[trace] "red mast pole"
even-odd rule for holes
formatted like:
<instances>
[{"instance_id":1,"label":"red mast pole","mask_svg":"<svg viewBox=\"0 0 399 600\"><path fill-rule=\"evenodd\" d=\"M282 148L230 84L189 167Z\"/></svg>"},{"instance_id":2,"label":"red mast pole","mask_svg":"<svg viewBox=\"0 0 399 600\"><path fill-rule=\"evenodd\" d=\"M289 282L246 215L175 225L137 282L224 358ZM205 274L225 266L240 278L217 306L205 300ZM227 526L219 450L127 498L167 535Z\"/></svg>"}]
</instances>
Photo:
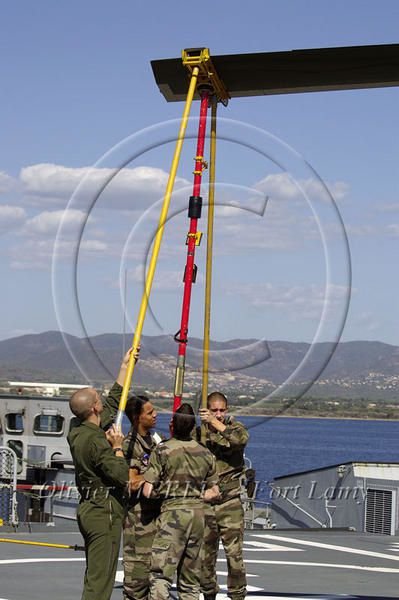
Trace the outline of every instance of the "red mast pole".
<instances>
[{"instance_id":1,"label":"red mast pole","mask_svg":"<svg viewBox=\"0 0 399 600\"><path fill-rule=\"evenodd\" d=\"M200 91L201 100L199 126L197 141L197 150L195 160L193 194L190 198L189 203L188 216L190 220L189 232L187 236L187 256L184 277L184 287L181 322L180 329L173 338L179 343L178 356L175 377L173 413L180 406L183 392L185 363L191 294L192 284L195 283L197 268L194 262L195 252L195 248L199 243L201 235L197 230L198 219L201 217L202 199L200 195L202 175L203 170L206 166L203 156L205 141L207 113L209 101L210 90L205 88Z\"/></svg>"}]
</instances>

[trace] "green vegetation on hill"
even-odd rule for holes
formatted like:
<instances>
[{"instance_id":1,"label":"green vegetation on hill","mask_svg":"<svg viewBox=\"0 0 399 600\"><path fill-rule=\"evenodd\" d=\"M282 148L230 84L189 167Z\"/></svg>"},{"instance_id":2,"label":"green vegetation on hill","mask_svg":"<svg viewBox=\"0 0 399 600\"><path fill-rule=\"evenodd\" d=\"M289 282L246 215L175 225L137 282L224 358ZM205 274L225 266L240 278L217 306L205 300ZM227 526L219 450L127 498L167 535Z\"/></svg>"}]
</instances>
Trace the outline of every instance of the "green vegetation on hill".
<instances>
[{"instance_id":1,"label":"green vegetation on hill","mask_svg":"<svg viewBox=\"0 0 399 600\"><path fill-rule=\"evenodd\" d=\"M274 399L262 401L260 398L245 402L237 397L233 398L229 397L232 412L237 411L250 415L261 415L265 414L273 416L316 417L339 418L378 419L399 419L399 397L388 401L373 402L364 398L349 400L345 398L319 398L306 396L299 399Z\"/></svg>"}]
</instances>

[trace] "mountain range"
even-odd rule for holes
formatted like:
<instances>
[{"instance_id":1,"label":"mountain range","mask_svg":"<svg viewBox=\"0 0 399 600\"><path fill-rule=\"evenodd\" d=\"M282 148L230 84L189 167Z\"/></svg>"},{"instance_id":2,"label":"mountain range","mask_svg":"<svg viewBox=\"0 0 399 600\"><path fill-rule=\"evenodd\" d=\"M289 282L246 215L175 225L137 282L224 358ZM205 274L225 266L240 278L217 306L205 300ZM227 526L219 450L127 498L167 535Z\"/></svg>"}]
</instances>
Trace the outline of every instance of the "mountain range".
<instances>
[{"instance_id":1,"label":"mountain range","mask_svg":"<svg viewBox=\"0 0 399 600\"><path fill-rule=\"evenodd\" d=\"M234 339L223 342L212 342L210 356L210 384L223 389L256 395L267 394L278 389L289 377L291 386L314 383L308 394L313 396L358 397L394 400L398 398L399 384L399 347L375 341L363 341L341 342L336 347L331 343L310 344L284 341L268 341L252 339ZM55 331L31 334L0 341L0 376L1 380L46 381L64 383L93 383L99 385L111 382L116 375L123 351L124 339L122 334L102 334L86 339ZM135 371L135 380L141 386L156 390L172 391L177 351L177 345L172 336L162 335L158 336L143 336L139 363ZM199 389L201 381L202 353L202 340L191 338L187 349L186 389Z\"/></svg>"}]
</instances>

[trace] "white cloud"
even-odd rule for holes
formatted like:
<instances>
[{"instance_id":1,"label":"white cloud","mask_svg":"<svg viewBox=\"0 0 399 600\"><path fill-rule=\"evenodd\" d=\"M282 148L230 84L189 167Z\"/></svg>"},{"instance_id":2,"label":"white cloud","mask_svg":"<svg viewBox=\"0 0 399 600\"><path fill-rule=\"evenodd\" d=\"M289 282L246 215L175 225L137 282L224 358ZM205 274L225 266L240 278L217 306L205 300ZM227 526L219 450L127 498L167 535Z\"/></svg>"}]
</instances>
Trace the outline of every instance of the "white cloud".
<instances>
[{"instance_id":1,"label":"white cloud","mask_svg":"<svg viewBox=\"0 0 399 600\"><path fill-rule=\"evenodd\" d=\"M246 284L237 283L224 285L224 289L228 295L239 295L255 308L266 308L278 310L291 317L313 319L318 319L320 316L324 307L330 315L338 305L340 307L347 297L349 292L347 286L333 285L329 285L327 290L323 287L315 284L290 286L283 284L261 283L252 283Z\"/></svg>"},{"instance_id":2,"label":"white cloud","mask_svg":"<svg viewBox=\"0 0 399 600\"><path fill-rule=\"evenodd\" d=\"M112 209L117 208L129 209L133 210L139 207L146 207L163 197L169 174L158 168L143 166L121 169L84 167L74 168L44 163L23 168L20 173L20 179L24 186L25 192L35 204L53 205L56 203L64 205L84 178L84 187L80 189L85 201L89 196L93 201L104 185L104 190L101 194L101 206ZM176 189L189 184L187 180L177 177L175 183Z\"/></svg>"},{"instance_id":3,"label":"white cloud","mask_svg":"<svg viewBox=\"0 0 399 600\"><path fill-rule=\"evenodd\" d=\"M349 224L345 224L345 229L348 235L353 236L372 236L380 233L380 228L373 225L366 224L354 225Z\"/></svg>"},{"instance_id":4,"label":"white cloud","mask_svg":"<svg viewBox=\"0 0 399 600\"><path fill-rule=\"evenodd\" d=\"M219 213L219 209L216 209L217 220L215 224L215 246L224 254L257 250L277 250L286 251L302 247L307 240L320 240L320 234L314 217L307 211L303 212L296 207L270 199L264 214L260 215L242 210L236 210L236 219L231 217L227 220Z\"/></svg>"},{"instance_id":5,"label":"white cloud","mask_svg":"<svg viewBox=\"0 0 399 600\"><path fill-rule=\"evenodd\" d=\"M162 199L169 175L163 170L144 166L118 171L109 168L93 169L89 167L73 168L52 164L37 164L21 169L21 181L25 187L26 194L37 203L54 206L54 202L64 205L82 179L87 176L86 194L92 194L116 173L94 213L96 218L89 218L81 247L93 257L96 252L107 252L107 256L120 256L124 247L125 257L145 260L145 254L159 216L160 206L159 202L134 231L128 247L124 246L129 227L134 228L143 209ZM303 247L306 242L321 239L316 220L301 196L300 192L285 174L274 174L266 177L252 188L218 184L216 201L224 206L216 206L215 239L215 251L221 255L250 252L257 250L287 251ZM47 209L28 219L22 231L28 242L54 237L62 220L64 240L75 238L86 223L85 213L77 206L69 211ZM183 179L178 179L163 242L161 259L167 260L180 253L187 229L187 185L191 190L191 184ZM29 249L33 259L14 256L14 268L25 268L26 262L33 264L35 256L42 269L44 249L30 244ZM182 276L171 273L155 283L165 289L179 285ZM311 179L300 182L311 197L317 197L320 189L320 182ZM119 209L112 221L108 212L97 212L100 207L115 208ZM337 181L334 185L337 194L343 196L345 192L345 184ZM206 191L204 187L204 226L206 214ZM292 202L280 202L281 199L292 199ZM268 197L267 209L263 211ZM106 228L107 236L102 233Z\"/></svg>"},{"instance_id":6,"label":"white cloud","mask_svg":"<svg viewBox=\"0 0 399 600\"><path fill-rule=\"evenodd\" d=\"M14 189L18 186L18 182L13 178L3 171L0 171L0 193L4 193L10 191Z\"/></svg>"},{"instance_id":7,"label":"white cloud","mask_svg":"<svg viewBox=\"0 0 399 600\"><path fill-rule=\"evenodd\" d=\"M256 183L254 187L270 197L275 199L288 200L297 199L300 194L299 189L288 175L283 173L284 174L271 174Z\"/></svg>"},{"instance_id":8,"label":"white cloud","mask_svg":"<svg viewBox=\"0 0 399 600\"><path fill-rule=\"evenodd\" d=\"M101 253L107 250L108 248L108 244L103 241L94 239L86 239L88 240L83 240L81 244L80 245L80 250L96 253Z\"/></svg>"},{"instance_id":9,"label":"white cloud","mask_svg":"<svg viewBox=\"0 0 399 600\"><path fill-rule=\"evenodd\" d=\"M312 178L295 181L287 173L280 173L278 174L270 174L255 184L255 188L261 191L272 199L283 201L296 201L305 198L311 202L325 202L329 201L329 196L326 191L325 186L336 201L340 201L347 195L349 188L348 184L340 181L334 182L322 182L317 179Z\"/></svg>"},{"instance_id":10,"label":"white cloud","mask_svg":"<svg viewBox=\"0 0 399 600\"><path fill-rule=\"evenodd\" d=\"M356 324L361 326L363 330L367 330L365 331L371 332L375 331L381 327L381 323L376 317L376 315L369 311L365 311L355 316L354 321Z\"/></svg>"},{"instance_id":11,"label":"white cloud","mask_svg":"<svg viewBox=\"0 0 399 600\"><path fill-rule=\"evenodd\" d=\"M50 270L55 251L55 240L52 238L43 239L37 238L29 238L25 242L14 247L10 250L11 258L11 268L18 270ZM79 258L80 260L88 258L92 260L97 257L103 260L104 256L104 252L108 250L108 246L103 240L89 239L81 241ZM67 239L57 241L57 250L56 259L62 261L73 258L74 246Z\"/></svg>"},{"instance_id":12,"label":"white cloud","mask_svg":"<svg viewBox=\"0 0 399 600\"><path fill-rule=\"evenodd\" d=\"M380 204L376 206L376 210L380 212L399 212L399 203L390 203L388 204Z\"/></svg>"},{"instance_id":13,"label":"white cloud","mask_svg":"<svg viewBox=\"0 0 399 600\"><path fill-rule=\"evenodd\" d=\"M9 230L11 226L20 226L18 234L18 244L9 248L7 253L10 257L10 265L12 269L27 269L50 270L55 246L56 235L61 222L63 223L62 237L57 239L57 259L64 260L73 256L75 245L73 241L77 240L82 227L86 222L85 212L74 209L68 210L44 211L28 219L24 209L16 207L0 206L0 229ZM108 251L108 245L101 237L101 229L99 237L95 234L96 228L89 226L97 221L90 216L88 220L89 227L85 231L85 236L80 245L80 258L92 258L98 256L104 257L104 252Z\"/></svg>"},{"instance_id":14,"label":"white cloud","mask_svg":"<svg viewBox=\"0 0 399 600\"><path fill-rule=\"evenodd\" d=\"M169 270L163 270L158 268L155 273L153 287L152 289L161 292L174 292L180 288L182 289L184 285L183 280L183 271ZM144 287L144 268L142 265L138 265L132 270L128 271L128 280L140 284ZM203 285L204 281L204 276L198 271L195 285ZM119 282L114 282L111 286L119 288Z\"/></svg>"},{"instance_id":15,"label":"white cloud","mask_svg":"<svg viewBox=\"0 0 399 600\"><path fill-rule=\"evenodd\" d=\"M339 181L331 183L327 182L326 184L335 201L339 202L347 197L350 187L346 182Z\"/></svg>"},{"instance_id":16,"label":"white cloud","mask_svg":"<svg viewBox=\"0 0 399 600\"><path fill-rule=\"evenodd\" d=\"M21 226L25 222L27 214L23 208L16 206L4 205L0 205L0 232L7 232L15 229Z\"/></svg>"},{"instance_id":17,"label":"white cloud","mask_svg":"<svg viewBox=\"0 0 399 600\"><path fill-rule=\"evenodd\" d=\"M155 291L162 292L174 292L180 288L181 290L183 287L183 282L182 271L177 271L167 270L163 271L157 270L159 271L155 274L153 288Z\"/></svg>"},{"instance_id":18,"label":"white cloud","mask_svg":"<svg viewBox=\"0 0 399 600\"><path fill-rule=\"evenodd\" d=\"M20 176L20 181L24 184L26 192L37 195L52 196L62 198L67 198L73 192L84 176L89 170L87 167L83 168L67 168L59 165L44 163L29 166L21 169ZM93 179L95 175L93 172Z\"/></svg>"},{"instance_id":19,"label":"white cloud","mask_svg":"<svg viewBox=\"0 0 399 600\"><path fill-rule=\"evenodd\" d=\"M11 268L17 270L29 270L33 269L38 270L49 270L51 265L51 258L53 254L54 244L54 240L38 240L28 239L27 241L11 249ZM67 247L71 247L69 243Z\"/></svg>"},{"instance_id":20,"label":"white cloud","mask_svg":"<svg viewBox=\"0 0 399 600\"><path fill-rule=\"evenodd\" d=\"M234 190L226 190L223 201L230 206L216 206L215 239L215 246L222 254L259 250L286 251L301 248L306 242L322 240L318 222L299 188L286 173L269 175L255 184L251 195L250 190L246 190L239 203L235 197L228 197L229 191L234 195ZM321 183L315 179L297 181L310 202L330 202L329 197ZM327 184L336 199L341 199L346 195L348 187L343 181ZM331 222L320 221L324 237L328 239L337 236L338 232ZM237 187L236 194L241 191Z\"/></svg>"},{"instance_id":21,"label":"white cloud","mask_svg":"<svg viewBox=\"0 0 399 600\"><path fill-rule=\"evenodd\" d=\"M63 233L78 233L79 229L84 225L86 216L84 212L76 209L70 209L67 211L62 210L54 211L45 211L28 220L25 226L25 232L29 234L50 235L55 235L62 220L63 222Z\"/></svg>"}]
</instances>

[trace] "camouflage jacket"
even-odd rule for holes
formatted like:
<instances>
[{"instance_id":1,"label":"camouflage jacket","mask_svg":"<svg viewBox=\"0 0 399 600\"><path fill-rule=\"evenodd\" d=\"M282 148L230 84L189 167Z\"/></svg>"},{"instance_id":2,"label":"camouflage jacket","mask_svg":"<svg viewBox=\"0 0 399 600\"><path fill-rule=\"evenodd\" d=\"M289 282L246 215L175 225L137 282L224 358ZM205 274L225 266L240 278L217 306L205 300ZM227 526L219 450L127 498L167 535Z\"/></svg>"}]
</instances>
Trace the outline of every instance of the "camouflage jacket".
<instances>
[{"instance_id":1,"label":"camouflage jacket","mask_svg":"<svg viewBox=\"0 0 399 600\"><path fill-rule=\"evenodd\" d=\"M222 496L221 502L240 495L241 489L240 479L243 473L244 467L244 450L249 438L248 432L244 425L229 416L226 421L226 428L223 432L219 432L206 427L206 446L216 458L216 465L219 478L219 486Z\"/></svg>"},{"instance_id":2,"label":"camouflage jacket","mask_svg":"<svg viewBox=\"0 0 399 600\"><path fill-rule=\"evenodd\" d=\"M131 428L123 443L123 449L125 456L130 468L136 469L139 474L144 474L148 467L151 454L157 444L152 435L142 436ZM136 493L132 493L127 502L130 510L134 509L135 511L139 510L152 511L156 514L159 514L160 506L160 501L155 499L146 499L142 494L142 488Z\"/></svg>"},{"instance_id":3,"label":"camouflage jacket","mask_svg":"<svg viewBox=\"0 0 399 600\"><path fill-rule=\"evenodd\" d=\"M204 489L210 488L218 483L215 459L207 449L194 440L179 440L174 437L164 442L160 443L151 454L149 466L144 475L145 480L153 485L156 492L163 500L162 511L177 508L185 508L189 506L203 506L202 494Z\"/></svg>"},{"instance_id":4,"label":"camouflage jacket","mask_svg":"<svg viewBox=\"0 0 399 600\"><path fill-rule=\"evenodd\" d=\"M76 482L82 501L89 500L100 506L109 507L109 501L114 510L120 511L122 504L122 500L128 479L128 468L125 460L121 457L116 457L110 445L105 436L104 429L111 424L116 414L122 389L116 382L103 404L105 408L101 414L101 427L89 422L75 421L68 435L68 439L74 463Z\"/></svg>"}]
</instances>

